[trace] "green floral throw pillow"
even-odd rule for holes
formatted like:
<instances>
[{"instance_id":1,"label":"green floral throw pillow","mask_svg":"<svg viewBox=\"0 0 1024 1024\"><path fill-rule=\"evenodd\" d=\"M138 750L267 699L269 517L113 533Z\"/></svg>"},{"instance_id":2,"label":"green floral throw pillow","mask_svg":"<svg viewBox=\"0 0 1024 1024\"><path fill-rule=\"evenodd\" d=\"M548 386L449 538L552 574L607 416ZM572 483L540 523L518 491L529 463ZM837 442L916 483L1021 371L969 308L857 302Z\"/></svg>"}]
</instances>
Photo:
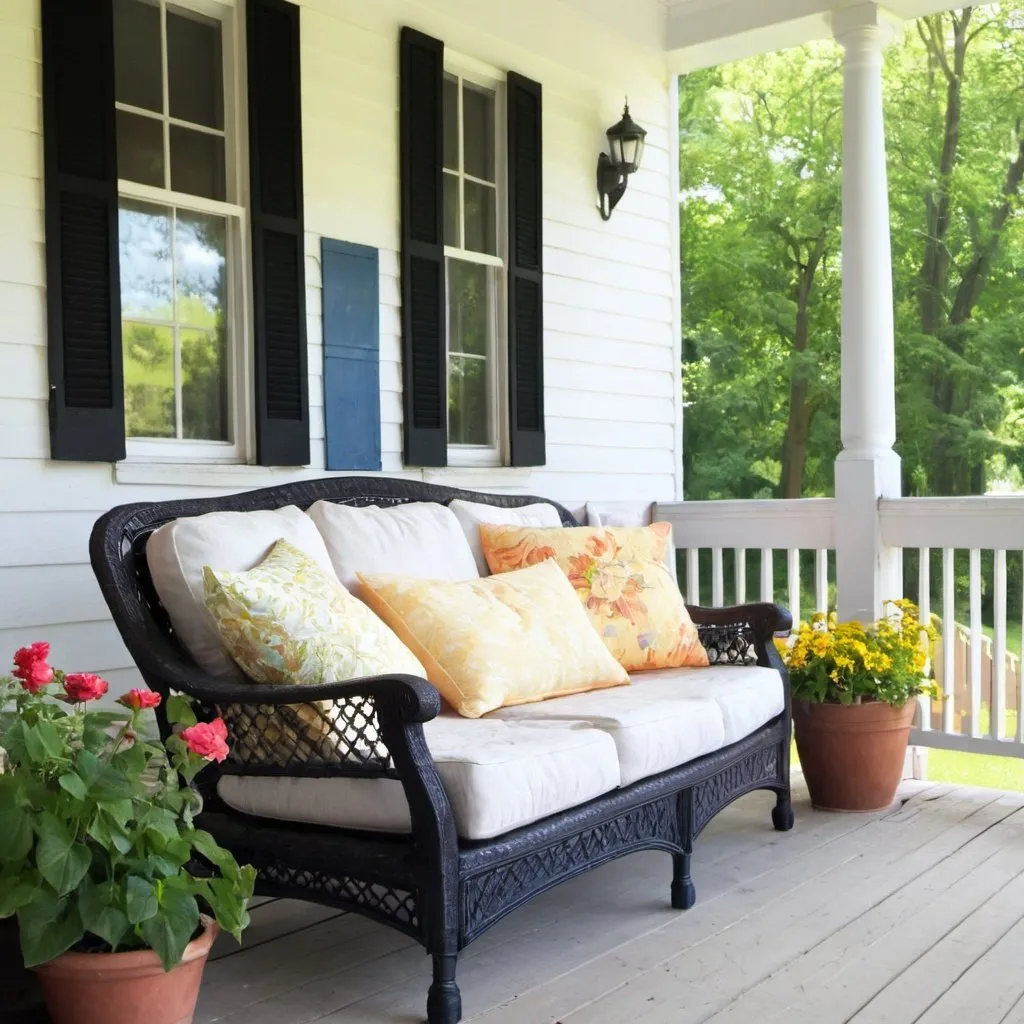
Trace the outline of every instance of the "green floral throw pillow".
<instances>
[{"instance_id":1,"label":"green floral throw pillow","mask_svg":"<svg viewBox=\"0 0 1024 1024\"><path fill-rule=\"evenodd\" d=\"M285 540L278 541L261 564L245 572L224 572L204 565L204 600L228 653L249 677L261 683L318 684L380 674L397 673L425 676L423 665L386 624L303 552Z\"/></svg>"}]
</instances>

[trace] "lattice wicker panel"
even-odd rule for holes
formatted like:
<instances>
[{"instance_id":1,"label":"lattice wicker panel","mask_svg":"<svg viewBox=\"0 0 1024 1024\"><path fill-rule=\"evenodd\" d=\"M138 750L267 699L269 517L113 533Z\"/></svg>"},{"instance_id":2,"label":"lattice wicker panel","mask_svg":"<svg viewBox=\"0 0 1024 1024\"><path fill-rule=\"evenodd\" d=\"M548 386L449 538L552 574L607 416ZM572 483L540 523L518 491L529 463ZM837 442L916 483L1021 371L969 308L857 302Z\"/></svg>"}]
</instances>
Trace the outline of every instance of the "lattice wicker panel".
<instances>
[{"instance_id":1,"label":"lattice wicker panel","mask_svg":"<svg viewBox=\"0 0 1024 1024\"><path fill-rule=\"evenodd\" d=\"M741 623L733 625L698 625L698 631L701 642L707 652L711 664L757 664L757 654L754 634L749 624Z\"/></svg>"},{"instance_id":2,"label":"lattice wicker panel","mask_svg":"<svg viewBox=\"0 0 1024 1024\"><path fill-rule=\"evenodd\" d=\"M362 769L397 777L389 751L381 739L375 704L368 698L351 699L291 705L232 704L219 709L228 727L231 749L227 770L234 766L251 770L263 767L279 769L315 769L328 775L333 767L341 773Z\"/></svg>"},{"instance_id":3,"label":"lattice wicker panel","mask_svg":"<svg viewBox=\"0 0 1024 1024\"><path fill-rule=\"evenodd\" d=\"M554 882L569 878L609 855L624 852L654 840L660 840L683 851L683 833L678 794L671 795L626 812L609 822L589 829L467 880L463 889L463 934L469 938L507 910Z\"/></svg>"},{"instance_id":4,"label":"lattice wicker panel","mask_svg":"<svg viewBox=\"0 0 1024 1024\"><path fill-rule=\"evenodd\" d=\"M365 909L394 922L408 931L415 931L419 924L415 893L350 876L300 869L276 863L259 865L258 872L261 878L299 898L301 892L307 893L310 900L336 906L353 906Z\"/></svg>"},{"instance_id":5,"label":"lattice wicker panel","mask_svg":"<svg viewBox=\"0 0 1024 1024\"><path fill-rule=\"evenodd\" d=\"M709 779L697 784L693 789L694 835L698 833L723 806L742 793L757 787L759 783L769 783L779 780L779 747L757 749L742 760L727 767Z\"/></svg>"}]
</instances>

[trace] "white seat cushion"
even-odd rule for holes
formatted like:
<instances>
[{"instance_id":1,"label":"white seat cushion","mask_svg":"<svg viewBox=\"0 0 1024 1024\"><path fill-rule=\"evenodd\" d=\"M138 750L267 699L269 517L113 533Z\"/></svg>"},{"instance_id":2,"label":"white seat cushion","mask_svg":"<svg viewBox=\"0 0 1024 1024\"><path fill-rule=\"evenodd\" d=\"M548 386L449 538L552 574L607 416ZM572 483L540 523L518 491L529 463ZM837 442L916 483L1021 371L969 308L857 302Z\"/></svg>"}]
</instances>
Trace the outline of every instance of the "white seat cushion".
<instances>
[{"instance_id":1,"label":"white seat cushion","mask_svg":"<svg viewBox=\"0 0 1024 1024\"><path fill-rule=\"evenodd\" d=\"M507 722L494 719L467 719L447 711L424 725L425 736L453 810L458 834L467 839L487 839L578 805L618 787L620 780L615 744L605 732L576 722ZM409 808L400 782L391 779L261 778L225 775L219 780L218 793L229 806L245 813L286 820L344 827L407 833L411 827Z\"/></svg>"},{"instance_id":2,"label":"white seat cushion","mask_svg":"<svg viewBox=\"0 0 1024 1024\"><path fill-rule=\"evenodd\" d=\"M157 529L149 538L146 547L146 556L153 584L177 634L198 665L213 675L224 678L243 679L242 675L225 648L204 602L203 568L208 565L216 570L235 573L250 570L264 559L279 540L285 540L310 557L333 578L334 574L327 548L312 521L296 506L287 506L279 509L244 512L217 512L174 520Z\"/></svg>"},{"instance_id":3,"label":"white seat cushion","mask_svg":"<svg viewBox=\"0 0 1024 1024\"><path fill-rule=\"evenodd\" d=\"M357 508L319 500L309 508L308 515L322 537L339 580L354 594L360 593L356 572L367 574L390 573L421 578L457 581L479 578L480 574L462 528L453 512L441 504L430 502L417 502L384 508L376 506Z\"/></svg>"},{"instance_id":4,"label":"white seat cushion","mask_svg":"<svg viewBox=\"0 0 1024 1024\"><path fill-rule=\"evenodd\" d=\"M588 722L613 738L618 752L621 781L623 786L679 765L730 744L750 734L783 710L784 700L781 676L776 670L752 666L718 666L706 668L675 668L634 673L630 687L567 696L539 703L499 709L487 717L509 721L530 722L571 720Z\"/></svg>"},{"instance_id":5,"label":"white seat cushion","mask_svg":"<svg viewBox=\"0 0 1024 1024\"><path fill-rule=\"evenodd\" d=\"M539 502L516 508L507 508L455 499L448 506L459 521L474 557L480 577L490 576L490 571L482 547L479 528L481 524L533 526L548 528L562 526L558 511L551 505L545 502Z\"/></svg>"}]
</instances>

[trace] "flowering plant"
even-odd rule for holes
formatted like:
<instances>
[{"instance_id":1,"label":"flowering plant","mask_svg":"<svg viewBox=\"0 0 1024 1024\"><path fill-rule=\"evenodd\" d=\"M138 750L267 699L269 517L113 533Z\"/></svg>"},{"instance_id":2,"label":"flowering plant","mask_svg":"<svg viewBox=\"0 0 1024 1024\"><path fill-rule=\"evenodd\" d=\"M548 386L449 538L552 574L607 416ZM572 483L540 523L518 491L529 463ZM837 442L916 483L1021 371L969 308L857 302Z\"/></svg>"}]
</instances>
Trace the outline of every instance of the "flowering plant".
<instances>
[{"instance_id":1,"label":"flowering plant","mask_svg":"<svg viewBox=\"0 0 1024 1024\"><path fill-rule=\"evenodd\" d=\"M869 627L857 622L838 623L835 613L817 613L810 623L800 623L791 642L780 641L779 648L789 672L794 700L847 705L867 701L882 701L899 708L913 697L926 693L937 695L936 687L925 675L928 659L928 644L938 636L934 627L920 623L916 606L908 600L887 602L892 612Z\"/></svg>"},{"instance_id":2,"label":"flowering plant","mask_svg":"<svg viewBox=\"0 0 1024 1024\"><path fill-rule=\"evenodd\" d=\"M201 800L189 784L210 760L223 761L228 751L224 722L197 723L187 697L172 697L167 704L168 720L185 728L162 744L146 742L140 735L142 713L162 703L159 694L138 688L118 699L119 710L98 710L88 706L108 691L107 682L93 673L64 673L49 666L49 644L38 642L15 653L13 676L0 677L0 918L17 915L24 962L30 967L46 962L71 949L100 952L152 948L167 971L177 963L199 928L201 908L238 939L248 922L247 901L254 891L255 870L242 866L208 834L193 825ZM191 873L197 862L206 862L199 874Z\"/></svg>"}]
</instances>

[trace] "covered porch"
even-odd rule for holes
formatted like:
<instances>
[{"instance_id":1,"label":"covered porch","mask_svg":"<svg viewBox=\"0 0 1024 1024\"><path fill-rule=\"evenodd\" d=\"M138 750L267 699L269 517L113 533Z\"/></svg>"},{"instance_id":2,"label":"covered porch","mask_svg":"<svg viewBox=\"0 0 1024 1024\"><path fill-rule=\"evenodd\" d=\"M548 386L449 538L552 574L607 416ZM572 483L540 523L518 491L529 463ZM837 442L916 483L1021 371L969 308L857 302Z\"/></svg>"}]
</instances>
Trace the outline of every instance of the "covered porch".
<instances>
[{"instance_id":1,"label":"covered porch","mask_svg":"<svg viewBox=\"0 0 1024 1024\"><path fill-rule=\"evenodd\" d=\"M798 828L782 835L766 828L771 794L750 794L715 819L698 841L695 874L699 902L684 915L668 909L669 858L646 852L621 859L538 898L466 950L460 963L465 1019L490 1024L683 1024L764 1021L816 1024L945 1024L967 1018L979 1024L1024 1023L1024 977L1019 969L1019 948L1024 929L1024 795L907 781L896 807L886 814L859 815L813 812L799 780L794 796ZM415 942L352 914L286 901L269 901L257 906L242 949L226 943L209 966L196 1021L256 1024L408 1024L422 1019L422 995L430 965Z\"/></svg>"}]
</instances>

